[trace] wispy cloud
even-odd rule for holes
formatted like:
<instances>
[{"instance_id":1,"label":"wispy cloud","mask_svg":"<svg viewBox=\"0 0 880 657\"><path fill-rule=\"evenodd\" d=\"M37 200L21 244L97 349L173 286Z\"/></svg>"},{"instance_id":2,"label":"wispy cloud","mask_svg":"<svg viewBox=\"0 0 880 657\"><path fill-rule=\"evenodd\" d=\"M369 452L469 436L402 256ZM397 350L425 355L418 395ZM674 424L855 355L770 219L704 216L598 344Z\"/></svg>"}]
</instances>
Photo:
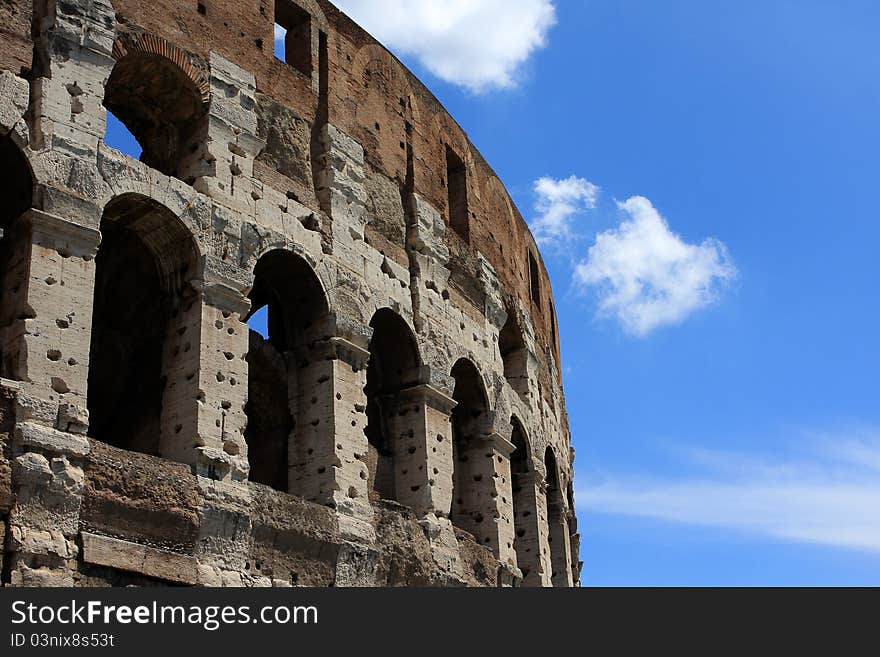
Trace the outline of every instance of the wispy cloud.
<instances>
[{"instance_id":1,"label":"wispy cloud","mask_svg":"<svg viewBox=\"0 0 880 657\"><path fill-rule=\"evenodd\" d=\"M574 271L574 280L579 289L597 293L600 315L616 318L628 334L643 336L662 326L679 323L695 311L714 302L721 287L736 277L737 271L724 244L716 239L707 239L699 244L689 244L671 230L667 222L647 198L635 196L617 204L624 217L619 226L598 235L585 260L577 264Z\"/></svg>"},{"instance_id":2,"label":"wispy cloud","mask_svg":"<svg viewBox=\"0 0 880 657\"><path fill-rule=\"evenodd\" d=\"M522 67L533 53L546 45L548 32L557 20L552 0L335 0L335 4L387 46L399 54L413 56L432 73L443 80L480 92L495 88L510 88L518 82Z\"/></svg>"},{"instance_id":3,"label":"wispy cloud","mask_svg":"<svg viewBox=\"0 0 880 657\"><path fill-rule=\"evenodd\" d=\"M825 545L880 553L880 430L872 430L857 436L826 436L810 443L815 449L805 449L797 456L784 459L700 450L690 462L704 471L696 475L665 479L636 476L610 477L589 484L579 490L577 500L580 509L746 532L779 540Z\"/></svg>"},{"instance_id":4,"label":"wispy cloud","mask_svg":"<svg viewBox=\"0 0 880 657\"><path fill-rule=\"evenodd\" d=\"M549 177L543 177L534 182L537 215L529 224L537 241L543 245L558 245L569 240L574 236L573 223L576 216L596 207L600 191L598 186L582 178L572 176L565 179L556 179Z\"/></svg>"}]
</instances>

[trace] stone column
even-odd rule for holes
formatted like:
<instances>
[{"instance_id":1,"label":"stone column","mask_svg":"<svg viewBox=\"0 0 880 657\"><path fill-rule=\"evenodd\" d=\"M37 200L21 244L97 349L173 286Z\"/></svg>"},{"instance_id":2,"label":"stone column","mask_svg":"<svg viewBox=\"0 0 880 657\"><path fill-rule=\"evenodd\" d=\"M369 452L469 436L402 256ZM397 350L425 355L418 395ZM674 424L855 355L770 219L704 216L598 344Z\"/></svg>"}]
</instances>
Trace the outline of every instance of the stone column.
<instances>
[{"instance_id":1,"label":"stone column","mask_svg":"<svg viewBox=\"0 0 880 657\"><path fill-rule=\"evenodd\" d=\"M179 388L173 395L173 417L163 417L163 456L196 466L197 474L213 479L244 481L249 470L244 432L247 421L245 411L248 389L248 328L244 321L251 305L237 286L222 280L207 280L199 301L190 310L181 312L181 321L185 324L176 331L186 329L177 341L191 333L192 341L184 343L176 361L166 360L168 386L175 385ZM182 346L171 344L166 347L176 351ZM166 392L166 406L170 400ZM173 424L170 434L165 432ZM186 430L176 431L182 425Z\"/></svg>"},{"instance_id":2,"label":"stone column","mask_svg":"<svg viewBox=\"0 0 880 657\"><path fill-rule=\"evenodd\" d=\"M35 422L64 431L85 434L87 430L87 387L95 272L95 257L100 239L99 231L67 222L59 217L36 210L30 210L18 220L13 231L11 249L12 257L4 279L4 316L1 321L5 370L9 378L22 381L17 397L17 421Z\"/></svg>"},{"instance_id":3,"label":"stone column","mask_svg":"<svg viewBox=\"0 0 880 657\"><path fill-rule=\"evenodd\" d=\"M399 392L396 417L390 418L390 425L396 437L394 461L398 471L395 473L396 497L399 502L414 509L419 516L435 512L443 516L449 516L452 492L452 451L450 414L457 402L440 390L425 383Z\"/></svg>"},{"instance_id":4,"label":"stone column","mask_svg":"<svg viewBox=\"0 0 880 657\"><path fill-rule=\"evenodd\" d=\"M543 558L547 543L542 538L540 509L543 503L543 495L539 492L540 487L535 472L533 471L518 475L516 484L518 489L514 491L514 526L516 534L514 546L516 552L517 564L523 575L522 586L539 587L545 585L545 573L549 573L549 566L545 566Z\"/></svg>"},{"instance_id":5,"label":"stone column","mask_svg":"<svg viewBox=\"0 0 880 657\"><path fill-rule=\"evenodd\" d=\"M571 562L571 574L573 587L574 586L580 587L580 578L582 563L579 558L580 548L580 533L572 533L570 536Z\"/></svg>"},{"instance_id":6,"label":"stone column","mask_svg":"<svg viewBox=\"0 0 880 657\"><path fill-rule=\"evenodd\" d=\"M289 450L290 464L290 491L311 501L334 507L339 514L340 528L344 536L353 540L372 541L374 533L371 526L372 510L368 498L368 472L365 460L368 450L368 442L364 430L367 420L365 386L369 350L340 337L334 337L313 347L312 356L304 366L297 368L297 403L296 426Z\"/></svg>"},{"instance_id":7,"label":"stone column","mask_svg":"<svg viewBox=\"0 0 880 657\"><path fill-rule=\"evenodd\" d=\"M486 479L486 485L477 488L480 507L486 509L486 520L492 520L494 525L489 535L490 543L486 545L491 547L501 563L516 568L516 554L514 548L514 540L513 495L511 477L510 456L515 447L509 440L497 433L487 435L485 457L482 461L484 467L483 474Z\"/></svg>"},{"instance_id":8,"label":"stone column","mask_svg":"<svg viewBox=\"0 0 880 657\"><path fill-rule=\"evenodd\" d=\"M10 294L4 306L4 353L8 358L9 374L20 380L3 385L14 389L16 422L11 441L11 488L15 502L9 510L7 551L11 584L18 586L72 586L78 548L76 544L84 478L82 464L90 446L86 437L88 418L86 408L91 321L95 266L94 259L100 238L98 231L76 225L41 211L31 210L18 221L14 230L13 258L6 275L4 295Z\"/></svg>"},{"instance_id":9,"label":"stone column","mask_svg":"<svg viewBox=\"0 0 880 657\"><path fill-rule=\"evenodd\" d=\"M552 587L552 562L549 535L547 496L547 484L543 478L535 482L535 491L538 514L540 561L540 567L537 578L530 578L530 585L548 587Z\"/></svg>"},{"instance_id":10,"label":"stone column","mask_svg":"<svg viewBox=\"0 0 880 657\"><path fill-rule=\"evenodd\" d=\"M563 509L558 512L549 512L549 532L552 573L552 586L557 587L572 587L571 556L568 525Z\"/></svg>"}]
</instances>

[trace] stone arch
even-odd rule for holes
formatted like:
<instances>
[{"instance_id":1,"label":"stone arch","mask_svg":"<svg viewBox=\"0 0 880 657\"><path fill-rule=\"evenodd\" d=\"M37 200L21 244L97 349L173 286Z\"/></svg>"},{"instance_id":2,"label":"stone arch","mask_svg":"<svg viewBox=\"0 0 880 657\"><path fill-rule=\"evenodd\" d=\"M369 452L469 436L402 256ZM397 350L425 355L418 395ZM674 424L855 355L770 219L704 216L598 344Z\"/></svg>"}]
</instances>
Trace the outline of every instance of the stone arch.
<instances>
[{"instance_id":1,"label":"stone arch","mask_svg":"<svg viewBox=\"0 0 880 657\"><path fill-rule=\"evenodd\" d=\"M242 258L242 267L252 271L260 259L267 254L275 250L289 251L304 261L310 268L317 278L328 306L332 309L337 309L341 305L337 296L341 288L336 283L336 270L331 259L315 255L295 240L295 236L288 236L271 230L265 235L261 235L259 242L256 246L246 250ZM360 318L362 322L366 324L366 319Z\"/></svg>"},{"instance_id":2,"label":"stone arch","mask_svg":"<svg viewBox=\"0 0 880 657\"><path fill-rule=\"evenodd\" d=\"M473 361L464 358L457 361L450 372L454 380L453 398L457 404L452 413L453 469L453 489L451 519L456 526L471 533L480 544L496 547L490 543L498 538L493 530L495 519L495 506L491 497L491 479L494 472L494 453L490 445L491 416L489 410L489 399L483 378Z\"/></svg>"},{"instance_id":3,"label":"stone arch","mask_svg":"<svg viewBox=\"0 0 880 657\"><path fill-rule=\"evenodd\" d=\"M250 468L250 480L308 498L311 493L311 461L319 441L314 429L307 421L314 390L310 382L319 377L313 371L316 364L320 367L326 355L325 345L332 332L329 308L325 291L309 262L291 251L276 249L267 252L260 257L254 268L254 281L249 296L251 302L250 321L263 310L267 310L265 336L252 328L249 332L248 365L248 401L245 408L248 422L245 432Z\"/></svg>"},{"instance_id":4,"label":"stone arch","mask_svg":"<svg viewBox=\"0 0 880 657\"><path fill-rule=\"evenodd\" d=\"M374 499L381 498L399 501L403 496L397 485L398 480L407 473L400 470L403 460L401 452L404 448L399 430L401 423L399 418L404 417L408 411L402 400L404 391L422 383L422 362L415 336L407 322L399 314L388 308L381 308L373 316L369 324L373 331L369 346L370 358L367 372L365 392L367 399L367 424L364 432L369 440L368 462L370 494Z\"/></svg>"},{"instance_id":5,"label":"stone arch","mask_svg":"<svg viewBox=\"0 0 880 657\"><path fill-rule=\"evenodd\" d=\"M120 35L114 43L113 53L116 63L105 85L104 106L124 124L142 147L141 160L150 167L191 184L195 179L207 133L210 85L205 68L193 56L158 36L141 32L127 32Z\"/></svg>"},{"instance_id":6,"label":"stone arch","mask_svg":"<svg viewBox=\"0 0 880 657\"><path fill-rule=\"evenodd\" d=\"M200 294L190 283L197 278L200 265L198 246L187 226L168 208L151 199L132 193L113 198L105 208L101 223L102 241L97 254L87 402L90 415L89 436L116 446L158 456L180 431L176 414L183 391L180 380L198 369Z\"/></svg>"},{"instance_id":7,"label":"stone arch","mask_svg":"<svg viewBox=\"0 0 880 657\"><path fill-rule=\"evenodd\" d=\"M544 463L546 474L546 492L548 535L552 572L551 579L554 587L563 587L570 586L570 561L569 536L565 512L565 505L557 459L551 445L545 449Z\"/></svg>"},{"instance_id":8,"label":"stone arch","mask_svg":"<svg viewBox=\"0 0 880 657\"><path fill-rule=\"evenodd\" d=\"M9 345L13 337L10 333L18 321L17 316L25 292L28 273L28 249L23 242L27 237L19 219L33 205L34 177L28 159L9 135L0 136L0 169L3 173L0 182L0 258L0 377L15 379L19 378L15 355Z\"/></svg>"}]
</instances>

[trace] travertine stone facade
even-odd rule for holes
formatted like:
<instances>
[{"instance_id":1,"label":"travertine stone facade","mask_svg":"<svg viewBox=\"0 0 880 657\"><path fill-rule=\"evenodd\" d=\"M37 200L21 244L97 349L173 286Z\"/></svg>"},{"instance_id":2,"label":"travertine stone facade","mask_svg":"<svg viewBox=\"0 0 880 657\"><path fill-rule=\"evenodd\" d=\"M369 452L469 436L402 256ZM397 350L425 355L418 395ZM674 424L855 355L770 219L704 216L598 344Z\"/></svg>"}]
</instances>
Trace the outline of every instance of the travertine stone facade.
<instances>
[{"instance_id":1,"label":"travertine stone facade","mask_svg":"<svg viewBox=\"0 0 880 657\"><path fill-rule=\"evenodd\" d=\"M68 0L11 0L0 7L0 193L0 531L4 586L179 584L219 586L370 585L576 586L580 570L572 490L573 457L560 378L558 335L550 284L534 240L501 183L467 137L426 88L380 45L326 0ZM109 109L144 149L139 162L104 144ZM272 54L276 23L286 30L285 62ZM246 323L267 308L268 338L255 334Z\"/></svg>"}]
</instances>

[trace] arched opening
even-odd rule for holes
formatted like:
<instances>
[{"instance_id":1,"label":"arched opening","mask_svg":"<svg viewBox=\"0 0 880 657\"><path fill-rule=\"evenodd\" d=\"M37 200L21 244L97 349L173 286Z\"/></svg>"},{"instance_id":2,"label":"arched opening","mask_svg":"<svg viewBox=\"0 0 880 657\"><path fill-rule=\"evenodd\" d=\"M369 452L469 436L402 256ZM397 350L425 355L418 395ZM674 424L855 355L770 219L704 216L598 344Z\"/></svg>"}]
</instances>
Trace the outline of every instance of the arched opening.
<instances>
[{"instance_id":1,"label":"arched opening","mask_svg":"<svg viewBox=\"0 0 880 657\"><path fill-rule=\"evenodd\" d=\"M180 332L186 330L185 315L197 301L197 293L189 283L197 276L199 253L189 230L171 211L151 199L131 194L116 198L107 205L101 223L102 240L97 256L88 384L89 436L115 446L152 455L159 455L162 434L168 431L163 413L174 405L166 396L171 370L181 368L188 359L197 358L197 344ZM185 341L182 350L178 345L181 335Z\"/></svg>"},{"instance_id":2,"label":"arched opening","mask_svg":"<svg viewBox=\"0 0 880 657\"><path fill-rule=\"evenodd\" d=\"M30 166L25 156L9 136L1 136L0 141L0 196L3 200L0 204L0 378L19 379L15 356L9 342L15 337L10 334L17 319L20 296L25 293L28 273L28 255L30 250L22 241L28 238L20 228L19 217L32 206L33 188L34 184Z\"/></svg>"},{"instance_id":3,"label":"arched opening","mask_svg":"<svg viewBox=\"0 0 880 657\"><path fill-rule=\"evenodd\" d=\"M514 524L514 547L517 557L517 564L523 574L523 586L540 585L540 547L537 517L537 503L534 470L531 453L524 429L518 419L514 417L511 422L512 426L511 443L515 446L511 456L511 469Z\"/></svg>"},{"instance_id":4,"label":"arched opening","mask_svg":"<svg viewBox=\"0 0 880 657\"><path fill-rule=\"evenodd\" d=\"M486 445L488 402L481 376L472 362L462 359L457 362L451 372L455 382L453 397L457 404L452 414L453 468L452 522L459 528L472 533L479 543L495 548L498 534L494 530L495 519L490 509L494 506L489 498L490 485L493 472L493 452Z\"/></svg>"},{"instance_id":5,"label":"arched opening","mask_svg":"<svg viewBox=\"0 0 880 657\"><path fill-rule=\"evenodd\" d=\"M368 439L369 449L368 460L370 497L400 501L396 485L398 461L397 457L399 438L395 429L397 417L406 412L401 406L399 397L401 392L419 383L421 367L417 344L410 328L400 316L389 309L379 309L370 322L373 332L369 348L370 354L365 391L367 399L367 425L364 431Z\"/></svg>"},{"instance_id":6,"label":"arched opening","mask_svg":"<svg viewBox=\"0 0 880 657\"><path fill-rule=\"evenodd\" d=\"M563 494L559 484L559 477L556 458L552 450L549 446L545 453L546 480L547 484L546 491L548 532L552 572L552 582L554 587L563 587L568 586L570 572L567 525L564 514Z\"/></svg>"},{"instance_id":7,"label":"arched opening","mask_svg":"<svg viewBox=\"0 0 880 657\"><path fill-rule=\"evenodd\" d=\"M314 403L308 368L321 356L314 353L315 346L327 338L329 326L328 305L320 282L307 262L290 251L274 250L262 256L255 267L255 279L250 295L251 304L248 358L248 401L245 408L248 421L245 433L250 467L250 480L267 485L280 491L306 496L303 478L307 476L309 462L315 459L316 442L305 435L306 413Z\"/></svg>"},{"instance_id":8,"label":"arched opening","mask_svg":"<svg viewBox=\"0 0 880 657\"><path fill-rule=\"evenodd\" d=\"M140 160L168 176L176 177L191 184L199 174L198 165L201 158L201 147L207 135L207 109L202 95L195 83L175 62L161 55L142 51L132 51L118 60L105 86L104 105L136 140L141 148ZM114 120L108 120L108 143L130 144L119 125ZM125 151L130 153L133 149L129 147Z\"/></svg>"},{"instance_id":9,"label":"arched opening","mask_svg":"<svg viewBox=\"0 0 880 657\"><path fill-rule=\"evenodd\" d=\"M528 353L521 329L512 311L508 310L507 320L499 335L499 348L503 363L505 377L513 389L525 400L528 396L529 389L527 364L528 360Z\"/></svg>"}]
</instances>

